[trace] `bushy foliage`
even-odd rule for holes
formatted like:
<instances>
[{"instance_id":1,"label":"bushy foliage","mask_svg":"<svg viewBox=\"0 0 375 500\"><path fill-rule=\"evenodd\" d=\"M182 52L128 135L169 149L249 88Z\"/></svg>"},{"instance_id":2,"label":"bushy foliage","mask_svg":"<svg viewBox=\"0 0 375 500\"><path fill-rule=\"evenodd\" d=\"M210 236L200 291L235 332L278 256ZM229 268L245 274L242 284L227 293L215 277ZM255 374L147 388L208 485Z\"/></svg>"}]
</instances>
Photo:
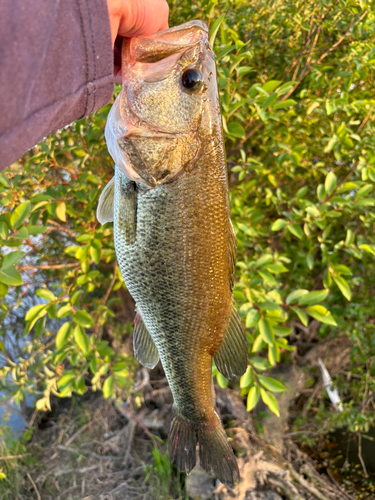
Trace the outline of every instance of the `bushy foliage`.
<instances>
[{"instance_id":1,"label":"bushy foliage","mask_svg":"<svg viewBox=\"0 0 375 500\"><path fill-rule=\"evenodd\" d=\"M344 398L344 412L337 417L337 424L345 422L354 430L365 431L374 419L372 394L375 390L375 336L373 283L375 247L374 225L375 143L374 113L375 15L366 1L338 0L314 2L238 0L171 2L172 25L199 17L209 23L216 53L230 183L232 218L239 243L235 297L248 332L250 365L240 384L250 411L260 398L278 415L276 393L286 390L280 382L261 373L288 358L288 337L294 328L308 328L313 319L319 321L319 337L344 333L352 339L352 363L355 380L342 379L339 386ZM107 398L116 390L129 390L136 363L125 353L114 351L103 338L104 325L118 339L132 327L114 323L114 307L119 299L112 293L124 285L116 264L111 224L101 227L95 219L95 207L102 188L112 175L111 161L106 150L103 133L109 107L51 136L0 176L0 236L2 244L2 265L0 276L2 335L2 381L20 402L28 392L37 395L37 408L48 408L50 393L67 397L74 391L82 394L88 386L102 389ZM21 353L12 346L11 338L26 335ZM227 385L225 379L213 369L220 384Z\"/></svg>"}]
</instances>

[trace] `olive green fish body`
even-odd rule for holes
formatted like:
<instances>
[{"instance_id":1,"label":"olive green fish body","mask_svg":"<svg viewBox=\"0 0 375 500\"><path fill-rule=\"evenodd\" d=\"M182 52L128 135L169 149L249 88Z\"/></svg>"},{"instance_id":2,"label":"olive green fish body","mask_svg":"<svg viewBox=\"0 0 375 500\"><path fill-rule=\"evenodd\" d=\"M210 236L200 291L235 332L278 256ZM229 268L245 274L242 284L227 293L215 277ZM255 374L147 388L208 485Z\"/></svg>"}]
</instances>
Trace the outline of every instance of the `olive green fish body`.
<instances>
[{"instance_id":1,"label":"olive green fish body","mask_svg":"<svg viewBox=\"0 0 375 500\"><path fill-rule=\"evenodd\" d=\"M227 378L238 377L246 371L247 353L245 334L234 304L232 292L236 249L236 243L229 211L227 173L214 59L208 40L207 27L197 20L148 37L124 41L123 49L124 85L112 108L107 121L106 136L109 151L116 164L115 177L105 188L99 200L98 217L101 224L113 220L116 255L125 284L136 302L137 311L134 333L134 353L143 366L154 367L160 358L174 398L173 414L168 441L170 457L180 470L188 472L195 466L197 445L201 466L231 486L239 476L237 463L214 407L211 374L213 358L219 371Z\"/></svg>"},{"instance_id":2,"label":"olive green fish body","mask_svg":"<svg viewBox=\"0 0 375 500\"><path fill-rule=\"evenodd\" d=\"M136 302L138 310L156 346L173 394L175 407L182 413L197 421L212 417L211 382L211 357L220 346L229 318L232 306L230 256L230 227L225 163L209 155L175 182L150 189L135 185L135 195L137 199L136 226L136 235L134 243L126 245L121 229L123 222L115 208L115 245L121 271L128 289ZM124 175L117 171L116 178L116 196Z\"/></svg>"}]
</instances>

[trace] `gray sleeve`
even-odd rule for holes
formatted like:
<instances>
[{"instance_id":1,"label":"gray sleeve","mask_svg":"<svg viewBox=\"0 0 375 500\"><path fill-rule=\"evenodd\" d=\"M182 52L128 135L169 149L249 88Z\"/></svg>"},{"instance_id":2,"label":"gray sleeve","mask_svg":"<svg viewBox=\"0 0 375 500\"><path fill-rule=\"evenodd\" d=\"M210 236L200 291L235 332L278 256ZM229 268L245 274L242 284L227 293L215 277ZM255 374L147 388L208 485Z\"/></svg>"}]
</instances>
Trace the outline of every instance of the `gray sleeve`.
<instances>
[{"instance_id":1,"label":"gray sleeve","mask_svg":"<svg viewBox=\"0 0 375 500\"><path fill-rule=\"evenodd\" d=\"M108 103L112 96L114 84L113 73L113 57L110 26L106 0L0 0L0 171L7 166L40 141L47 135L85 116Z\"/></svg>"}]
</instances>

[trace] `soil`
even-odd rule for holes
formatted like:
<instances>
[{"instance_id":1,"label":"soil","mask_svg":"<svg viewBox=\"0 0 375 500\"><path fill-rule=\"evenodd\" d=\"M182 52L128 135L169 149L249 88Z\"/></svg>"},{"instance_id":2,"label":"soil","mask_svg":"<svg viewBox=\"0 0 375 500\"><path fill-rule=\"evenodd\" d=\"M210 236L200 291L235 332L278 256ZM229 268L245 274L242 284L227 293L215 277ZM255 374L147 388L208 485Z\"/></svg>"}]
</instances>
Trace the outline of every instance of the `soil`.
<instances>
[{"instance_id":1,"label":"soil","mask_svg":"<svg viewBox=\"0 0 375 500\"><path fill-rule=\"evenodd\" d=\"M322 358L332 376L348 362L350 345L345 337L318 342L316 328L302 329L296 327L291 340L296 347L295 357L272 371L271 375L282 378L291 389L278 397L281 418L271 415L261 403L251 415L246 411L245 402L236 389L215 387L217 408L237 456L242 480L234 489L228 488L196 466L189 476L180 473L169 463L165 445L168 433L172 403L172 395L160 364L153 370L139 369L137 381L138 396L132 396L122 403L105 401L100 394L89 393L78 399L55 400L52 411L39 417L27 449L34 459L32 465L19 461L22 481L11 500L163 500L171 499L192 500L347 500L360 499L375 500L375 482L370 478L364 490L363 484L356 484L352 477L364 480L360 470L354 463L350 482L337 464L338 453L342 454L339 436L328 436L324 445L315 449L298 446L295 436L291 429L295 413L301 410L312 392L306 388L306 374L319 378L316 359ZM316 395L322 392L322 384L319 380L314 389Z\"/></svg>"}]
</instances>

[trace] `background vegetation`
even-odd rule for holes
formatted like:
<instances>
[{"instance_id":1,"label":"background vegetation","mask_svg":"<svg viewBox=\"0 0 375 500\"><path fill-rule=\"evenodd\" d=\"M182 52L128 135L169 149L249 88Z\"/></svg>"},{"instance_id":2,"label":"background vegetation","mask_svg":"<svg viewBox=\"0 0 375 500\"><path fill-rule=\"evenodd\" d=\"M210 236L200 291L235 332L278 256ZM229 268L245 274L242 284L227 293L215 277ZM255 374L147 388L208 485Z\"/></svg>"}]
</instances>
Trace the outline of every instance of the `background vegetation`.
<instances>
[{"instance_id":1,"label":"background vegetation","mask_svg":"<svg viewBox=\"0 0 375 500\"><path fill-rule=\"evenodd\" d=\"M319 0L312 2L289 0L171 1L171 26L197 17L209 23L216 53L230 183L231 213L238 241L235 298L247 330L250 365L240 384L241 394L247 397L247 410L252 410L260 398L278 415L277 394L286 388L267 371L274 365L289 363L294 353L288 339L291 333L318 323L318 340L345 334L352 344L350 368L335 378L343 403L343 412L335 412L327 400L294 423L299 428L319 429L323 432L343 426L365 435L375 420L375 323L374 318L375 222L375 98L375 13L369 2L358 0ZM120 321L124 284L116 264L111 223L101 228L94 215L100 192L114 174L102 133L110 105L48 138L0 175L0 237L1 241L0 286L0 379L7 398L19 403L34 398L37 410L49 410L51 395L65 397L101 388L105 398L116 395L122 399L132 391L138 364L124 347L133 325ZM224 387L228 382L214 370L218 383Z\"/></svg>"}]
</instances>

